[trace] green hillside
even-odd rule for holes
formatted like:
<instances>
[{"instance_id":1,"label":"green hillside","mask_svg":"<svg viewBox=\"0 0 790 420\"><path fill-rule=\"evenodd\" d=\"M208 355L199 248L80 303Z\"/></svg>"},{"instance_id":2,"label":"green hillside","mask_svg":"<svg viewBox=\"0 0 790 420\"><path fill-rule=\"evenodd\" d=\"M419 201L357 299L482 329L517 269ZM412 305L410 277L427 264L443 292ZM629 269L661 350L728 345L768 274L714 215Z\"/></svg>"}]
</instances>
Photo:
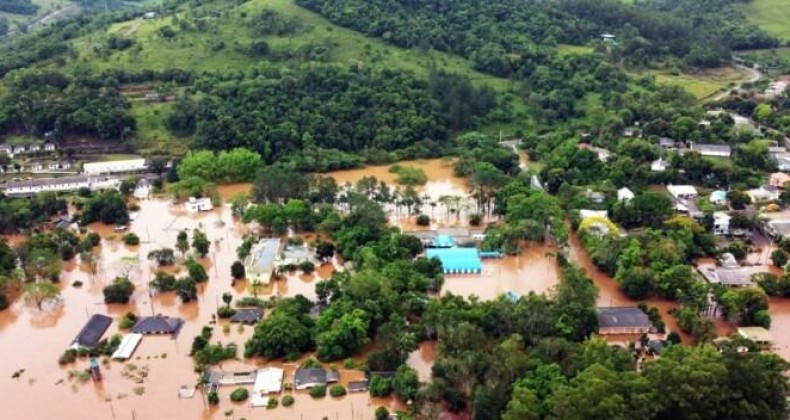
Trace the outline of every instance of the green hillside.
<instances>
[{"instance_id":1,"label":"green hillside","mask_svg":"<svg viewBox=\"0 0 790 420\"><path fill-rule=\"evenodd\" d=\"M209 30L179 30L177 20L167 17L151 20L138 19L112 25L106 33L96 33L77 41L75 45L80 54L80 61L95 70L114 69L140 70L177 67L200 71L221 71L245 69L259 61L248 54L246 47L256 40L263 39L283 60L304 61L298 54L309 49L328 49L328 54L322 55L319 60L343 64L409 70L425 76L432 67L467 76L474 81L486 84L499 90L511 87L510 81L474 71L468 61L453 55L434 51L404 50L344 28L334 25L318 15L295 5L292 0L252 0L238 7L218 2L199 7L198 19L205 20ZM298 33L280 36L274 35L256 36L253 30L258 16L266 9L274 11L284 18L298 22L301 27ZM112 53L96 52L95 47L103 45L110 34L132 39L136 43L126 50ZM169 41L163 40L158 31L167 25L178 33ZM183 20L188 12L179 12L178 17Z\"/></svg>"},{"instance_id":2,"label":"green hillside","mask_svg":"<svg viewBox=\"0 0 790 420\"><path fill-rule=\"evenodd\" d=\"M780 38L784 42L790 41L790 4L785 0L753 0L742 5L741 9L746 16L749 22L757 25L765 31Z\"/></svg>"}]
</instances>

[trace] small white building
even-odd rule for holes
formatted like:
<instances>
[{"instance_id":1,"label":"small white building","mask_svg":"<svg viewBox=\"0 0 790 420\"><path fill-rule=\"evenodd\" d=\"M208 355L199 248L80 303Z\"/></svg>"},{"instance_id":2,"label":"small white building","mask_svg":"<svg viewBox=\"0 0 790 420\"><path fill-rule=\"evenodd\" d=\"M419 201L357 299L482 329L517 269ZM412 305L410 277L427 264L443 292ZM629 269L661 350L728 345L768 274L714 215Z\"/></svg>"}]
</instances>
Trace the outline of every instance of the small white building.
<instances>
[{"instance_id":1,"label":"small white building","mask_svg":"<svg viewBox=\"0 0 790 420\"><path fill-rule=\"evenodd\" d=\"M714 212L713 215L714 220L713 223L713 231L714 235L729 235L729 228L731 217L725 212Z\"/></svg>"},{"instance_id":2,"label":"small white building","mask_svg":"<svg viewBox=\"0 0 790 420\"><path fill-rule=\"evenodd\" d=\"M30 167L31 172L43 172L44 170L44 166L43 164L39 162L34 162L36 163L32 163Z\"/></svg>"},{"instance_id":3,"label":"small white building","mask_svg":"<svg viewBox=\"0 0 790 420\"><path fill-rule=\"evenodd\" d=\"M695 199L698 195L696 188L690 185L673 185L671 184L667 186L667 189L672 196L677 200L685 199L686 200Z\"/></svg>"},{"instance_id":4,"label":"small white building","mask_svg":"<svg viewBox=\"0 0 790 420\"><path fill-rule=\"evenodd\" d=\"M607 162L611 156L611 152L607 149L598 147L592 147L589 149L595 153L596 153L598 160L602 162Z\"/></svg>"},{"instance_id":5,"label":"small white building","mask_svg":"<svg viewBox=\"0 0 790 420\"><path fill-rule=\"evenodd\" d=\"M654 172L663 172L669 167L669 163L664 160L660 158L651 163L651 171Z\"/></svg>"},{"instance_id":6,"label":"small white building","mask_svg":"<svg viewBox=\"0 0 790 420\"><path fill-rule=\"evenodd\" d=\"M26 147L23 145L16 145L18 146L13 146L13 154L23 154L27 152Z\"/></svg>"},{"instance_id":7,"label":"small white building","mask_svg":"<svg viewBox=\"0 0 790 420\"><path fill-rule=\"evenodd\" d=\"M44 143L44 150L47 151L55 151L56 149L56 147L54 143Z\"/></svg>"},{"instance_id":8,"label":"small white building","mask_svg":"<svg viewBox=\"0 0 790 420\"><path fill-rule=\"evenodd\" d=\"M41 151L41 146L36 144L34 144L29 146L29 151L32 152L37 152Z\"/></svg>"},{"instance_id":9,"label":"small white building","mask_svg":"<svg viewBox=\"0 0 790 420\"><path fill-rule=\"evenodd\" d=\"M13 155L13 148L10 146L6 144L0 144L0 154Z\"/></svg>"},{"instance_id":10,"label":"small white building","mask_svg":"<svg viewBox=\"0 0 790 420\"><path fill-rule=\"evenodd\" d=\"M213 204L211 203L211 199L206 197L198 199L194 197L190 197L184 205L187 212L192 213L196 213L202 211L209 211L213 210Z\"/></svg>"},{"instance_id":11,"label":"small white building","mask_svg":"<svg viewBox=\"0 0 790 420\"><path fill-rule=\"evenodd\" d=\"M147 169L146 160L141 158L142 159L135 159L114 161L98 162L85 163L83 166L83 171L85 174L92 175L112 173L121 173L141 171Z\"/></svg>"},{"instance_id":12,"label":"small white building","mask_svg":"<svg viewBox=\"0 0 790 420\"><path fill-rule=\"evenodd\" d=\"M612 43L616 41L616 37L614 34L604 33L605 34L601 34L601 40L606 43Z\"/></svg>"},{"instance_id":13,"label":"small white building","mask_svg":"<svg viewBox=\"0 0 790 420\"><path fill-rule=\"evenodd\" d=\"M158 16L157 12L151 11L152 12L147 12L143 14L143 18L146 19L154 19Z\"/></svg>"},{"instance_id":14,"label":"small white building","mask_svg":"<svg viewBox=\"0 0 790 420\"><path fill-rule=\"evenodd\" d=\"M631 201L635 196L633 192L629 189L627 187L623 187L617 191L618 202L624 202L626 203Z\"/></svg>"},{"instance_id":15,"label":"small white building","mask_svg":"<svg viewBox=\"0 0 790 420\"><path fill-rule=\"evenodd\" d=\"M579 211L580 219L585 220L592 217L598 217L608 219L608 212L605 210L597 210L581 209Z\"/></svg>"},{"instance_id":16,"label":"small white building","mask_svg":"<svg viewBox=\"0 0 790 420\"><path fill-rule=\"evenodd\" d=\"M711 193L709 199L710 203L711 203L715 205L726 205L728 201L727 196L727 192L722 190L716 190Z\"/></svg>"}]
</instances>

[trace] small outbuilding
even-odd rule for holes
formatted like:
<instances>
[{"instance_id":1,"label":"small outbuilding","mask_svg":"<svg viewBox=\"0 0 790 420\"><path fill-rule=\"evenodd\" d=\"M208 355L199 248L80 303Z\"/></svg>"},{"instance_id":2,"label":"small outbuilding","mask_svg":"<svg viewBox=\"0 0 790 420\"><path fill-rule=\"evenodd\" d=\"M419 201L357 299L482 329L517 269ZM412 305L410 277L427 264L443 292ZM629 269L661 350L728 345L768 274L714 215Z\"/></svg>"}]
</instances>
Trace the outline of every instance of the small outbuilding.
<instances>
[{"instance_id":1,"label":"small outbuilding","mask_svg":"<svg viewBox=\"0 0 790 420\"><path fill-rule=\"evenodd\" d=\"M631 201L635 196L633 192L628 188L626 187L622 187L624 188L620 188L617 192L618 202L624 202L626 203Z\"/></svg>"},{"instance_id":2,"label":"small outbuilding","mask_svg":"<svg viewBox=\"0 0 790 420\"><path fill-rule=\"evenodd\" d=\"M694 199L699 195L695 187L691 185L673 185L671 184L667 186L667 189L672 196L677 200L683 199L687 200Z\"/></svg>"},{"instance_id":3,"label":"small outbuilding","mask_svg":"<svg viewBox=\"0 0 790 420\"><path fill-rule=\"evenodd\" d=\"M765 348L771 346L774 340L773 336L766 328L753 326L751 327L740 327L737 331L740 336L756 343Z\"/></svg>"},{"instance_id":4,"label":"small outbuilding","mask_svg":"<svg viewBox=\"0 0 790 420\"><path fill-rule=\"evenodd\" d=\"M351 392L367 392L369 388L369 382L366 378L365 380L357 381L350 381L348 384L348 391Z\"/></svg>"}]
</instances>

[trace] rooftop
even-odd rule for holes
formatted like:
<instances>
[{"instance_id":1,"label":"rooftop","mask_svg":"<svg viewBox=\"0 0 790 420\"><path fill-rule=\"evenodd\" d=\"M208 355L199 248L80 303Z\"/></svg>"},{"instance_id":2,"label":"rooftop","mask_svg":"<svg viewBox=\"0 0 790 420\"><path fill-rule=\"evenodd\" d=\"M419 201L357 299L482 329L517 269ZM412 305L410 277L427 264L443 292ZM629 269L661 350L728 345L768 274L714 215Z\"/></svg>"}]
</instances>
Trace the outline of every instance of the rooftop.
<instances>
[{"instance_id":1,"label":"rooftop","mask_svg":"<svg viewBox=\"0 0 790 420\"><path fill-rule=\"evenodd\" d=\"M234 315L230 319L231 322L237 322L245 324L255 324L262 318L263 314L263 310L259 308L247 308L243 309L237 309Z\"/></svg>"},{"instance_id":2,"label":"rooftop","mask_svg":"<svg viewBox=\"0 0 790 420\"><path fill-rule=\"evenodd\" d=\"M640 309L636 307L602 307L598 309L599 328L629 328L652 327L652 324L646 314Z\"/></svg>"},{"instance_id":3,"label":"rooftop","mask_svg":"<svg viewBox=\"0 0 790 420\"><path fill-rule=\"evenodd\" d=\"M743 337L758 343L769 343L773 341L773 337L771 333L766 329L762 327L739 327L737 333Z\"/></svg>"},{"instance_id":4,"label":"rooftop","mask_svg":"<svg viewBox=\"0 0 790 420\"><path fill-rule=\"evenodd\" d=\"M688 196L692 195L695 196L697 195L697 191L695 187L691 185L671 185L671 184L667 186L667 190L675 197L682 196Z\"/></svg>"},{"instance_id":5,"label":"rooftop","mask_svg":"<svg viewBox=\"0 0 790 420\"><path fill-rule=\"evenodd\" d=\"M306 386L312 384L320 384L325 385L327 382L327 371L322 369L297 369L294 374L294 381L297 388Z\"/></svg>"},{"instance_id":6,"label":"rooftop","mask_svg":"<svg viewBox=\"0 0 790 420\"><path fill-rule=\"evenodd\" d=\"M245 267L247 274L257 275L271 273L274 267L274 262L278 254L280 247L280 238L266 238L263 239L255 245L250 254L245 260Z\"/></svg>"},{"instance_id":7,"label":"rooftop","mask_svg":"<svg viewBox=\"0 0 790 420\"><path fill-rule=\"evenodd\" d=\"M158 315L156 316L144 317L140 317L132 328L131 332L142 334L177 334L183 323L183 319Z\"/></svg>"},{"instance_id":8,"label":"rooftop","mask_svg":"<svg viewBox=\"0 0 790 420\"><path fill-rule=\"evenodd\" d=\"M112 322L112 318L99 314L94 314L76 336L72 343L74 345L90 348L94 347L99 341Z\"/></svg>"},{"instance_id":9,"label":"rooftop","mask_svg":"<svg viewBox=\"0 0 790 420\"><path fill-rule=\"evenodd\" d=\"M707 153L720 154L731 154L731 146L724 144L708 144L694 143L692 142L689 149L698 151L703 155Z\"/></svg>"},{"instance_id":10,"label":"rooftop","mask_svg":"<svg viewBox=\"0 0 790 420\"><path fill-rule=\"evenodd\" d=\"M743 267L700 267L699 271L708 282L715 284L719 284L732 287L748 286L753 284L751 280L752 271Z\"/></svg>"},{"instance_id":11,"label":"rooftop","mask_svg":"<svg viewBox=\"0 0 790 420\"><path fill-rule=\"evenodd\" d=\"M426 251L426 257L429 258L437 257L442 263L444 273L478 273L482 272L482 264L477 248L428 248Z\"/></svg>"}]
</instances>

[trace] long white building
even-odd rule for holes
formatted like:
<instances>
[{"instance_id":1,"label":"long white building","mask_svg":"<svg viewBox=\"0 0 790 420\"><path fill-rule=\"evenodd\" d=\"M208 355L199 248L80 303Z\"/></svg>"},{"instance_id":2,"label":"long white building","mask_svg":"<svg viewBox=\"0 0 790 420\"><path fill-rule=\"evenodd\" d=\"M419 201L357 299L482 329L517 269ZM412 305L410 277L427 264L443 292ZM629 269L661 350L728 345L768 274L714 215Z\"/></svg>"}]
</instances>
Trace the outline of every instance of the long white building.
<instances>
[{"instance_id":1,"label":"long white building","mask_svg":"<svg viewBox=\"0 0 790 420\"><path fill-rule=\"evenodd\" d=\"M83 172L88 175L132 172L145 170L147 167L145 159L136 159L113 161L95 162L85 163L83 166Z\"/></svg>"},{"instance_id":2,"label":"long white building","mask_svg":"<svg viewBox=\"0 0 790 420\"><path fill-rule=\"evenodd\" d=\"M54 178L25 180L21 181L11 181L6 184L4 188L4 193L9 196L31 196L41 192L54 192L75 191L81 188L87 188L93 190L116 188L120 185L120 180L112 177L92 177L81 175L83 176L77 176Z\"/></svg>"}]
</instances>

